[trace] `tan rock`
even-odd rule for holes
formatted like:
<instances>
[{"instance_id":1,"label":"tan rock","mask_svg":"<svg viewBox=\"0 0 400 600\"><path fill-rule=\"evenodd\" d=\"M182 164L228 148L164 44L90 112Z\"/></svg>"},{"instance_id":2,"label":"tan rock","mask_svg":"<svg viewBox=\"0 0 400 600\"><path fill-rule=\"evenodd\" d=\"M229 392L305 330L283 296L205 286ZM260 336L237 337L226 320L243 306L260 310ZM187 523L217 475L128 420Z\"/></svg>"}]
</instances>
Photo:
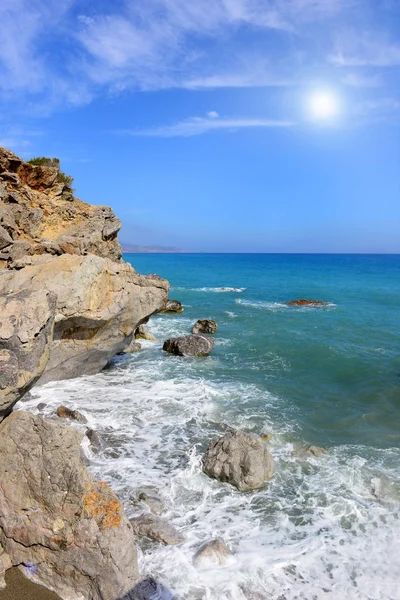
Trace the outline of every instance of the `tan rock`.
<instances>
[{"instance_id":1,"label":"tan rock","mask_svg":"<svg viewBox=\"0 0 400 600\"><path fill-rule=\"evenodd\" d=\"M66 425L47 421L28 413L17 411L5 419L0 427L0 543L14 565L30 565L32 580L54 590L64 600L115 600L125 595L139 581L136 552L132 530L115 495L106 483L96 481L89 474L80 459L80 434Z\"/></svg>"},{"instance_id":2,"label":"tan rock","mask_svg":"<svg viewBox=\"0 0 400 600\"><path fill-rule=\"evenodd\" d=\"M49 359L56 311L56 296L49 290L42 289L30 290L15 290L11 282L4 280L9 276L5 273L0 279L3 284L0 302L0 421L11 411L13 406L35 383L43 373Z\"/></svg>"},{"instance_id":3,"label":"tan rock","mask_svg":"<svg viewBox=\"0 0 400 600\"><path fill-rule=\"evenodd\" d=\"M97 373L109 362L114 355L124 350L130 344L134 332L138 324L162 308L167 297L169 286L168 282L157 277L153 279L139 274L127 263L113 261L95 256L61 255L44 264L24 268L20 270L4 272L0 278L0 294L6 294L10 289L17 291L28 289L32 291L45 291L54 293L57 299L54 335L49 362L39 383Z\"/></svg>"}]
</instances>

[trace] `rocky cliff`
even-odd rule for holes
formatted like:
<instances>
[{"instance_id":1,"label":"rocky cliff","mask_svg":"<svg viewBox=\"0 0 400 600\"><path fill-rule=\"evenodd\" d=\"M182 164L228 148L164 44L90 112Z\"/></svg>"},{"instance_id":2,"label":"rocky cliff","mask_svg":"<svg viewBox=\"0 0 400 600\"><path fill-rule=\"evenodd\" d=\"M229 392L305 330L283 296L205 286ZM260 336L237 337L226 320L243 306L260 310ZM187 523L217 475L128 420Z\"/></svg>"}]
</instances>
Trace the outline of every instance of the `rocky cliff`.
<instances>
[{"instance_id":1,"label":"rocky cliff","mask_svg":"<svg viewBox=\"0 0 400 600\"><path fill-rule=\"evenodd\" d=\"M23 567L34 580L57 592L63 600L115 600L123 597L138 597L129 593L139 580L134 535L117 498L104 482L95 481L86 470L80 455L80 435L68 426L46 421L30 414L11 410L18 401L33 385L98 372L118 353L128 347L137 328L166 305L169 283L155 275L142 276L121 259L121 248L116 238L121 225L109 207L94 207L78 200L60 175L57 160L54 166L37 166L26 163L9 151L0 149L0 588L4 586L4 571L14 565Z\"/></svg>"},{"instance_id":2,"label":"rocky cliff","mask_svg":"<svg viewBox=\"0 0 400 600\"><path fill-rule=\"evenodd\" d=\"M0 329L0 419L6 415L21 395L39 380L43 383L98 372L119 352L123 351L130 343L135 329L165 305L169 287L168 282L157 277L139 275L131 266L121 260L121 248L116 237L121 225L109 207L95 207L84 203L73 196L70 188L58 178L59 168L50 166L35 166L25 162L7 150L0 148L0 295L0 303L4 315Z\"/></svg>"}]
</instances>

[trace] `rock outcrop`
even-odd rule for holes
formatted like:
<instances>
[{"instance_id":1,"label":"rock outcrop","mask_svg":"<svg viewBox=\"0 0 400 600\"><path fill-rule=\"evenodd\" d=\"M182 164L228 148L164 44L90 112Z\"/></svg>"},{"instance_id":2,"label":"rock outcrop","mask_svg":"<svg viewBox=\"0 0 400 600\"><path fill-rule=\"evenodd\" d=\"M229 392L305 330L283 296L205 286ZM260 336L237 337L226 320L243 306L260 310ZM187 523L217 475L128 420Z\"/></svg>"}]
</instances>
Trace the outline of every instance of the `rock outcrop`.
<instances>
[{"instance_id":1,"label":"rock outcrop","mask_svg":"<svg viewBox=\"0 0 400 600\"><path fill-rule=\"evenodd\" d=\"M163 345L163 350L171 354L179 356L208 356L213 349L215 342L214 338L207 338L201 335L189 335L177 338L171 338L165 341Z\"/></svg>"},{"instance_id":2,"label":"rock outcrop","mask_svg":"<svg viewBox=\"0 0 400 600\"><path fill-rule=\"evenodd\" d=\"M167 313L179 313L183 311L183 307L181 302L177 300L173 300L169 299L165 302L162 312Z\"/></svg>"},{"instance_id":3,"label":"rock outcrop","mask_svg":"<svg viewBox=\"0 0 400 600\"><path fill-rule=\"evenodd\" d=\"M59 181L59 166L35 166L25 162L9 151L0 147L0 267L19 268L28 264L36 264L43 260L43 255L56 256L64 253L81 255L92 254L114 260L120 259L122 252L117 236L122 224L109 207L89 205L74 197L71 190L65 182Z\"/></svg>"},{"instance_id":4,"label":"rock outcrop","mask_svg":"<svg viewBox=\"0 0 400 600\"><path fill-rule=\"evenodd\" d=\"M96 481L89 475L80 458L80 434L64 424L46 421L31 414L17 411L7 417L0 426L0 543L13 565L28 565L33 580L56 592L61 598L71 600L115 600L134 588L139 579L133 532L118 500L106 483Z\"/></svg>"},{"instance_id":5,"label":"rock outcrop","mask_svg":"<svg viewBox=\"0 0 400 600\"><path fill-rule=\"evenodd\" d=\"M220 481L229 483L241 491L249 490L260 487L264 481L272 477L274 469L274 463L273 458L266 448L262 438L254 434L236 430L232 430L220 438L212 440L203 458L203 470L207 475Z\"/></svg>"},{"instance_id":6,"label":"rock outcrop","mask_svg":"<svg viewBox=\"0 0 400 600\"><path fill-rule=\"evenodd\" d=\"M144 324L142 324L136 329L135 334L135 339L141 339L151 341L157 341L157 338L148 330Z\"/></svg>"},{"instance_id":7,"label":"rock outcrop","mask_svg":"<svg viewBox=\"0 0 400 600\"><path fill-rule=\"evenodd\" d=\"M287 306L301 307L306 306L304 307L311 306L309 307L323 306L327 306L330 304L328 303L323 301L317 300L307 299L301 298L303 299L294 300L286 303Z\"/></svg>"},{"instance_id":8,"label":"rock outcrop","mask_svg":"<svg viewBox=\"0 0 400 600\"><path fill-rule=\"evenodd\" d=\"M0 421L11 411L13 406L35 383L43 373L49 358L56 311L56 296L51 291L42 289L30 290L23 289L15 291L12 285L4 288L3 294L0 298Z\"/></svg>"},{"instance_id":9,"label":"rock outcrop","mask_svg":"<svg viewBox=\"0 0 400 600\"><path fill-rule=\"evenodd\" d=\"M215 334L217 330L217 325L216 321L208 319L199 319L194 325L192 329L192 334Z\"/></svg>"},{"instance_id":10,"label":"rock outcrop","mask_svg":"<svg viewBox=\"0 0 400 600\"><path fill-rule=\"evenodd\" d=\"M51 259L43 265L29 266L19 270L9 270L0 274L0 295L5 294L11 289L15 292L26 290L33 292L42 291L50 292L56 296L56 313L53 340L51 346L49 361L39 383L97 373L118 353L123 351L130 344L135 330L139 324L161 308L167 296L169 285L165 280L139 275L128 263L116 262L96 256L64 255Z\"/></svg>"}]
</instances>

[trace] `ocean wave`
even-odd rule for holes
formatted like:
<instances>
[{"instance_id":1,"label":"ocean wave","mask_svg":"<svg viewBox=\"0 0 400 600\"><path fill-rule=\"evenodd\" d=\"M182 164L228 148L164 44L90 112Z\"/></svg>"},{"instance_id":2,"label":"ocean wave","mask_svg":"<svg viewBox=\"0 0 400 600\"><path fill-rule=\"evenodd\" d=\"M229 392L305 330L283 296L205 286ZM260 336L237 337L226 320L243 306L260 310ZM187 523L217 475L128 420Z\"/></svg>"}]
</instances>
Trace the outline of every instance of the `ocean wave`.
<instances>
[{"instance_id":1,"label":"ocean wave","mask_svg":"<svg viewBox=\"0 0 400 600\"><path fill-rule=\"evenodd\" d=\"M282 310L286 310L307 311L318 309L319 310L324 310L336 307L338 305L334 303L328 303L323 306L289 306L285 303L273 301L266 301L250 300L238 298L234 300L238 304L256 309L265 310L269 310L274 312Z\"/></svg>"},{"instance_id":2,"label":"ocean wave","mask_svg":"<svg viewBox=\"0 0 400 600\"><path fill-rule=\"evenodd\" d=\"M224 293L240 293L245 292L247 288L243 287L238 288L232 287L201 287L199 288L191 288L192 291L203 292Z\"/></svg>"}]
</instances>

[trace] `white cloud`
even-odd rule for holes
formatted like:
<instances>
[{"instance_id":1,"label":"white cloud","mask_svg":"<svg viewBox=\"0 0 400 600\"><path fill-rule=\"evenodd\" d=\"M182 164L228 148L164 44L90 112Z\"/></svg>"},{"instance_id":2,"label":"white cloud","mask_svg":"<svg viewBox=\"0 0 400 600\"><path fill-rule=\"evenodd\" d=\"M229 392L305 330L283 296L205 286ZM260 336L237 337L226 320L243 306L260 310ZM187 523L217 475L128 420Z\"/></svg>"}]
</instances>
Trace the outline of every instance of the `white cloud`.
<instances>
[{"instance_id":1,"label":"white cloud","mask_svg":"<svg viewBox=\"0 0 400 600\"><path fill-rule=\"evenodd\" d=\"M360 34L356 32L346 32L336 44L336 50L327 59L332 63L340 67L389 67L400 66L400 42L388 40L385 36L369 32L364 32Z\"/></svg>"},{"instance_id":2,"label":"white cloud","mask_svg":"<svg viewBox=\"0 0 400 600\"><path fill-rule=\"evenodd\" d=\"M208 117L212 119L220 118L218 117L220 116L218 112L214 111L209 111L207 114Z\"/></svg>"},{"instance_id":3,"label":"white cloud","mask_svg":"<svg viewBox=\"0 0 400 600\"><path fill-rule=\"evenodd\" d=\"M240 129L259 128L288 128L295 124L289 121L267 119L245 118L213 118L191 117L191 118L169 125L141 130L127 130L116 132L117 133L125 134L135 136L158 137L190 137L218 130L229 131L236 131Z\"/></svg>"}]
</instances>

